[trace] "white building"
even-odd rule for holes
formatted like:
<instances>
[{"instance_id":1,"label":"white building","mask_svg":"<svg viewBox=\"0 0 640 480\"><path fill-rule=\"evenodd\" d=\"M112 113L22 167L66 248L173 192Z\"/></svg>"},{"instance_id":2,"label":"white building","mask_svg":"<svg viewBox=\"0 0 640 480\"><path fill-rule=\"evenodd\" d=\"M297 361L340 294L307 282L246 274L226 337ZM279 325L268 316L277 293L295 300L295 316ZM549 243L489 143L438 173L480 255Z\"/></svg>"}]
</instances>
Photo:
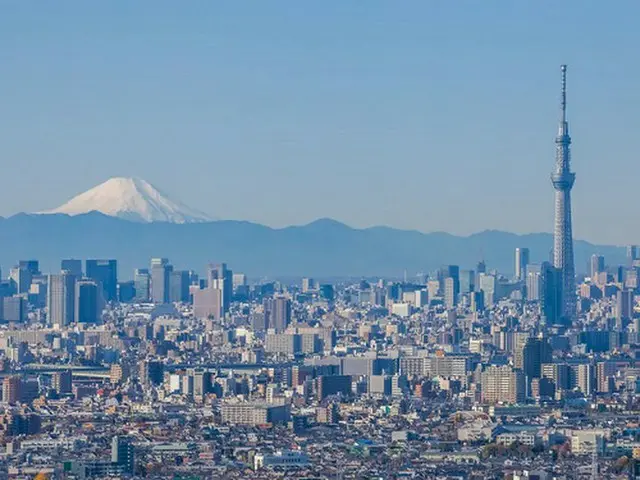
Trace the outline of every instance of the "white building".
<instances>
[{"instance_id":1,"label":"white building","mask_svg":"<svg viewBox=\"0 0 640 480\"><path fill-rule=\"evenodd\" d=\"M284 467L289 468L295 468L308 465L309 461L308 457L305 453L290 451L284 451L273 454L265 454L259 453L254 456L254 469L256 470L270 466Z\"/></svg>"}]
</instances>

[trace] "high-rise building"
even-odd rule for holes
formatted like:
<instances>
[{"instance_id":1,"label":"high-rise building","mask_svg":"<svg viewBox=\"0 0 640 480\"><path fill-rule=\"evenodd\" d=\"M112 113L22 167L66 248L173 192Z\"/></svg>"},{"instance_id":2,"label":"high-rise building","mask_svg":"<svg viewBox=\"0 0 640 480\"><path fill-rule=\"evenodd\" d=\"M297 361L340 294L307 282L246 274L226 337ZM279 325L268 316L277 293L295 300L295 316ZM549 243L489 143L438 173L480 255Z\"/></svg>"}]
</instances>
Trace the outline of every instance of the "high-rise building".
<instances>
[{"instance_id":1,"label":"high-rise building","mask_svg":"<svg viewBox=\"0 0 640 480\"><path fill-rule=\"evenodd\" d=\"M485 306L492 306L496 300L497 280L496 276L484 273L479 274L479 286L480 290L484 293L484 300Z\"/></svg>"},{"instance_id":2,"label":"high-rise building","mask_svg":"<svg viewBox=\"0 0 640 480\"><path fill-rule=\"evenodd\" d=\"M567 321L571 321L576 315L576 305L577 297L576 292L572 229L571 200L570 194L575 180L575 175L570 168L570 147L571 141L568 122L566 116L566 65L562 65L561 115L558 133L555 141L556 145L556 166L551 178L555 193L554 257L554 266L561 272L562 284L562 315Z\"/></svg>"},{"instance_id":3,"label":"high-rise building","mask_svg":"<svg viewBox=\"0 0 640 480\"><path fill-rule=\"evenodd\" d=\"M153 303L162 304L169 303L170 285L170 274L173 269L167 258L151 258L151 298Z\"/></svg>"},{"instance_id":4,"label":"high-rise building","mask_svg":"<svg viewBox=\"0 0 640 480\"><path fill-rule=\"evenodd\" d=\"M276 332L283 332L291 322L291 301L289 298L282 296L278 296L271 299L267 299L263 302L265 319L265 328L275 329Z\"/></svg>"},{"instance_id":5,"label":"high-rise building","mask_svg":"<svg viewBox=\"0 0 640 480\"><path fill-rule=\"evenodd\" d=\"M0 298L0 316L5 322L24 323L27 319L28 306L25 297L20 295L15 295L10 297Z\"/></svg>"},{"instance_id":6,"label":"high-rise building","mask_svg":"<svg viewBox=\"0 0 640 480\"><path fill-rule=\"evenodd\" d=\"M138 302L148 302L150 299L151 281L151 277L148 269L136 269L134 273L134 279L135 297L134 299Z\"/></svg>"},{"instance_id":7,"label":"high-rise building","mask_svg":"<svg viewBox=\"0 0 640 480\"><path fill-rule=\"evenodd\" d=\"M222 292L222 303L223 313L227 313L229 310L233 294L233 272L227 268L226 262L215 265L209 265L208 272L208 288L219 288Z\"/></svg>"},{"instance_id":8,"label":"high-rise building","mask_svg":"<svg viewBox=\"0 0 640 480\"><path fill-rule=\"evenodd\" d=\"M444 281L444 294L445 306L450 309L455 307L457 305L456 286L456 280L452 277L447 277Z\"/></svg>"},{"instance_id":9,"label":"high-rise building","mask_svg":"<svg viewBox=\"0 0 640 480\"><path fill-rule=\"evenodd\" d=\"M117 301L117 285L118 281L117 268L117 260L111 259L90 259L86 261L86 277L96 282L99 286L104 301L109 302L113 302Z\"/></svg>"},{"instance_id":10,"label":"high-rise building","mask_svg":"<svg viewBox=\"0 0 640 480\"><path fill-rule=\"evenodd\" d=\"M111 462L121 467L124 473L134 473L135 456L134 447L130 441L124 437L116 436L112 438L111 455Z\"/></svg>"},{"instance_id":11,"label":"high-rise building","mask_svg":"<svg viewBox=\"0 0 640 480\"><path fill-rule=\"evenodd\" d=\"M182 270L182 271L170 271L169 288L169 302L181 302L185 303L189 301L189 286L190 278L189 271Z\"/></svg>"},{"instance_id":12,"label":"high-rise building","mask_svg":"<svg viewBox=\"0 0 640 480\"><path fill-rule=\"evenodd\" d=\"M526 281L526 299L529 301L538 301L541 299L542 283L542 279L541 264L529 264L527 268Z\"/></svg>"},{"instance_id":13,"label":"high-rise building","mask_svg":"<svg viewBox=\"0 0 640 480\"><path fill-rule=\"evenodd\" d=\"M523 371L528 380L541 377L541 370L542 364L551 363L552 359L552 349L547 340L543 338L529 337L523 347L523 351L522 355L523 359Z\"/></svg>"},{"instance_id":14,"label":"high-rise building","mask_svg":"<svg viewBox=\"0 0 640 480\"><path fill-rule=\"evenodd\" d=\"M239 287L247 286L247 279L245 274L243 273L236 273L232 275L232 279L233 287L234 290Z\"/></svg>"},{"instance_id":15,"label":"high-rise building","mask_svg":"<svg viewBox=\"0 0 640 480\"><path fill-rule=\"evenodd\" d=\"M627 265L629 267L633 265L634 261L638 259L638 255L637 246L635 245L628 245L626 249Z\"/></svg>"},{"instance_id":16,"label":"high-rise building","mask_svg":"<svg viewBox=\"0 0 640 480\"><path fill-rule=\"evenodd\" d=\"M541 314L546 323L552 325L561 323L565 317L563 315L564 310L563 297L562 293L563 285L562 271L547 262L543 262L541 266L540 298L541 304Z\"/></svg>"},{"instance_id":17,"label":"high-rise building","mask_svg":"<svg viewBox=\"0 0 640 480\"><path fill-rule=\"evenodd\" d=\"M75 307L75 289L76 277L68 272L64 271L59 274L52 274L48 276L47 303L47 307L49 323L51 325L66 326L74 321Z\"/></svg>"},{"instance_id":18,"label":"high-rise building","mask_svg":"<svg viewBox=\"0 0 640 480\"><path fill-rule=\"evenodd\" d=\"M81 278L83 274L82 269L82 260L78 259L63 259L61 262L61 270L65 270L69 272L79 278Z\"/></svg>"},{"instance_id":19,"label":"high-rise building","mask_svg":"<svg viewBox=\"0 0 640 480\"><path fill-rule=\"evenodd\" d=\"M147 386L156 385L156 386L161 384L163 380L164 372L164 366L162 362L154 360L144 360L139 367L139 375L141 384Z\"/></svg>"},{"instance_id":20,"label":"high-rise building","mask_svg":"<svg viewBox=\"0 0 640 480\"><path fill-rule=\"evenodd\" d=\"M457 299L460 292L460 271L459 266L455 265L448 265L444 267L444 280L450 278L453 280L451 284L453 289L453 305L457 304ZM445 283L444 283L442 287L444 292Z\"/></svg>"},{"instance_id":21,"label":"high-rise building","mask_svg":"<svg viewBox=\"0 0 640 480\"><path fill-rule=\"evenodd\" d=\"M634 298L633 291L624 289L626 290L619 290L616 295L616 314L617 328L620 329L624 328L626 323L630 322L633 317L634 305Z\"/></svg>"},{"instance_id":22,"label":"high-rise building","mask_svg":"<svg viewBox=\"0 0 640 480\"><path fill-rule=\"evenodd\" d=\"M220 320L224 315L222 304L222 290L218 288L207 288L203 289L197 289L193 291L193 313L195 318L200 319L205 319L212 318L215 320Z\"/></svg>"},{"instance_id":23,"label":"high-rise building","mask_svg":"<svg viewBox=\"0 0 640 480\"><path fill-rule=\"evenodd\" d=\"M587 395L591 395L595 389L595 372L593 364L579 364L571 367L574 369L575 386L580 390Z\"/></svg>"},{"instance_id":24,"label":"high-rise building","mask_svg":"<svg viewBox=\"0 0 640 480\"><path fill-rule=\"evenodd\" d=\"M460 270L460 294L467 294L475 290L475 272L472 270Z\"/></svg>"},{"instance_id":25,"label":"high-rise building","mask_svg":"<svg viewBox=\"0 0 640 480\"><path fill-rule=\"evenodd\" d=\"M10 278L14 285L16 293L21 294L28 293L32 282L33 273L24 265L18 265L10 270Z\"/></svg>"},{"instance_id":26,"label":"high-rise building","mask_svg":"<svg viewBox=\"0 0 640 480\"><path fill-rule=\"evenodd\" d=\"M76 323L98 323L100 319L100 300L98 284L92 280L81 280L76 282L75 289L75 310L74 319Z\"/></svg>"},{"instance_id":27,"label":"high-rise building","mask_svg":"<svg viewBox=\"0 0 640 480\"><path fill-rule=\"evenodd\" d=\"M37 276L41 275L40 269L39 268L39 264L38 260L20 260L19 263L18 267L22 269L24 269L30 272L31 276Z\"/></svg>"},{"instance_id":28,"label":"high-rise building","mask_svg":"<svg viewBox=\"0 0 640 480\"><path fill-rule=\"evenodd\" d=\"M590 277L593 283L596 279L600 272L605 272L605 260L603 256L595 254L591 256L590 263Z\"/></svg>"},{"instance_id":29,"label":"high-rise building","mask_svg":"<svg viewBox=\"0 0 640 480\"><path fill-rule=\"evenodd\" d=\"M528 248L517 247L515 250L515 278L519 280L524 280L526 277L527 267L529 264L530 258L530 253Z\"/></svg>"},{"instance_id":30,"label":"high-rise building","mask_svg":"<svg viewBox=\"0 0 640 480\"><path fill-rule=\"evenodd\" d=\"M509 366L497 366L493 365L486 368L481 374L482 396L482 401L486 403L495 403L499 402L512 403L520 403L525 400L526 390L525 376L522 371L516 370Z\"/></svg>"},{"instance_id":31,"label":"high-rise building","mask_svg":"<svg viewBox=\"0 0 640 480\"><path fill-rule=\"evenodd\" d=\"M2 398L4 403L14 404L19 402L21 398L21 393L22 379L18 376L9 376L4 378L2 388Z\"/></svg>"},{"instance_id":32,"label":"high-rise building","mask_svg":"<svg viewBox=\"0 0 640 480\"><path fill-rule=\"evenodd\" d=\"M66 370L64 371L54 372L52 375L52 386L55 391L60 395L68 394L72 392L72 370Z\"/></svg>"}]
</instances>

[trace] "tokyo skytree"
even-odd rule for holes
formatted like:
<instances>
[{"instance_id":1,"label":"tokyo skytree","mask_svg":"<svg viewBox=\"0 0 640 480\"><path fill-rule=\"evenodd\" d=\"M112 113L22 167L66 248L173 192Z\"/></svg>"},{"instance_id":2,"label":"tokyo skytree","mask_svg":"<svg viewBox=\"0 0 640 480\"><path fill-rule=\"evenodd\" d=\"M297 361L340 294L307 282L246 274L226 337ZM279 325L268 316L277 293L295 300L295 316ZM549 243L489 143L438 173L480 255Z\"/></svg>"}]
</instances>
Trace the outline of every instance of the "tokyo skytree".
<instances>
[{"instance_id":1,"label":"tokyo skytree","mask_svg":"<svg viewBox=\"0 0 640 480\"><path fill-rule=\"evenodd\" d=\"M552 183L555 190L554 258L554 265L560 272L562 280L562 315L566 321L571 321L576 315L576 292L571 213L571 199L570 195L575 179L575 174L570 171L570 147L571 141L566 113L566 78L567 66L562 64L561 69L562 80L561 97L561 113L558 133L555 140L556 146L556 161L555 170L551 176Z\"/></svg>"}]
</instances>

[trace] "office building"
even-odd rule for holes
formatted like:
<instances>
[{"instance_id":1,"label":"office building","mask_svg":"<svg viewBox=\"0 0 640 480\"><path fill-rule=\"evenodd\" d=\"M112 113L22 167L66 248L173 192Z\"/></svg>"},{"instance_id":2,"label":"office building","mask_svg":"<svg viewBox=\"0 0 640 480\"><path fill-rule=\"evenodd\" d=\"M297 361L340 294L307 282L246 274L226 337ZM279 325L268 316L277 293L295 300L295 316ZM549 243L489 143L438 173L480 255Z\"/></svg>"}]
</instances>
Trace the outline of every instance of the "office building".
<instances>
[{"instance_id":1,"label":"office building","mask_svg":"<svg viewBox=\"0 0 640 480\"><path fill-rule=\"evenodd\" d=\"M80 278L83 276L82 267L82 260L78 259L63 259L61 262L61 271L67 271L78 278Z\"/></svg>"},{"instance_id":2,"label":"office building","mask_svg":"<svg viewBox=\"0 0 640 480\"><path fill-rule=\"evenodd\" d=\"M619 330L623 329L633 318L634 306L634 298L633 291L629 290L619 290L616 295L616 325Z\"/></svg>"},{"instance_id":3,"label":"office building","mask_svg":"<svg viewBox=\"0 0 640 480\"><path fill-rule=\"evenodd\" d=\"M269 329L273 329L277 332L284 332L291 322L291 301L288 297L279 296L269 299L265 299L263 304L265 319L265 328Z\"/></svg>"},{"instance_id":4,"label":"office building","mask_svg":"<svg viewBox=\"0 0 640 480\"><path fill-rule=\"evenodd\" d=\"M529 249L525 248L519 247L515 249L515 278L518 280L523 280L526 278L527 270L527 266L529 265L530 257Z\"/></svg>"},{"instance_id":5,"label":"office building","mask_svg":"<svg viewBox=\"0 0 640 480\"><path fill-rule=\"evenodd\" d=\"M541 301L542 281L542 266L539 264L529 264L527 268L525 287L526 291L526 299L529 301Z\"/></svg>"},{"instance_id":6,"label":"office building","mask_svg":"<svg viewBox=\"0 0 640 480\"><path fill-rule=\"evenodd\" d=\"M238 289L236 288L247 286L247 279L245 274L241 273L234 273L232 276L233 290Z\"/></svg>"},{"instance_id":7,"label":"office building","mask_svg":"<svg viewBox=\"0 0 640 480\"><path fill-rule=\"evenodd\" d=\"M457 288L456 283L456 279L452 277L448 277L444 279L444 292L445 306L450 309L454 308L457 304L457 296L456 292Z\"/></svg>"},{"instance_id":8,"label":"office building","mask_svg":"<svg viewBox=\"0 0 640 480\"><path fill-rule=\"evenodd\" d=\"M3 321L7 322L22 323L26 322L27 318L28 307L27 302L24 296L15 295L10 297L0 298L0 309L1 307L0 317Z\"/></svg>"},{"instance_id":9,"label":"office building","mask_svg":"<svg viewBox=\"0 0 640 480\"><path fill-rule=\"evenodd\" d=\"M475 272L472 270L460 270L460 294L467 294L475 290Z\"/></svg>"},{"instance_id":10,"label":"office building","mask_svg":"<svg viewBox=\"0 0 640 480\"><path fill-rule=\"evenodd\" d=\"M189 295L190 276L189 272L183 270L181 271L171 271L169 275L169 302L180 302L185 303L189 302L190 293Z\"/></svg>"},{"instance_id":11,"label":"office building","mask_svg":"<svg viewBox=\"0 0 640 480\"><path fill-rule=\"evenodd\" d=\"M86 261L86 277L94 281L98 284L100 292L104 301L107 302L113 302L117 301L117 286L118 280L117 265L117 261L113 259L104 260L102 259L91 259Z\"/></svg>"},{"instance_id":12,"label":"office building","mask_svg":"<svg viewBox=\"0 0 640 480\"><path fill-rule=\"evenodd\" d=\"M39 268L39 264L38 260L20 260L19 263L18 268L26 270L30 273L32 277L42 275Z\"/></svg>"},{"instance_id":13,"label":"office building","mask_svg":"<svg viewBox=\"0 0 640 480\"><path fill-rule=\"evenodd\" d=\"M59 274L52 274L48 276L47 303L48 319L48 323L53 326L64 326L73 322L75 313L75 289L76 277L68 272L64 271Z\"/></svg>"},{"instance_id":14,"label":"office building","mask_svg":"<svg viewBox=\"0 0 640 480\"><path fill-rule=\"evenodd\" d=\"M638 249L636 245L628 245L626 249L627 266L630 267L634 264L634 261L638 259Z\"/></svg>"},{"instance_id":15,"label":"office building","mask_svg":"<svg viewBox=\"0 0 640 480\"><path fill-rule=\"evenodd\" d=\"M151 258L151 299L153 303L160 304L165 304L170 302L170 275L173 269L167 258Z\"/></svg>"},{"instance_id":16,"label":"office building","mask_svg":"<svg viewBox=\"0 0 640 480\"><path fill-rule=\"evenodd\" d=\"M329 396L336 395L350 396L352 392L352 377L349 375L321 375L315 379L315 385L317 398L320 402Z\"/></svg>"},{"instance_id":17,"label":"office building","mask_svg":"<svg viewBox=\"0 0 640 480\"><path fill-rule=\"evenodd\" d=\"M599 273L605 272L605 260L604 256L593 254L590 259L590 277L592 281L595 281Z\"/></svg>"},{"instance_id":18,"label":"office building","mask_svg":"<svg viewBox=\"0 0 640 480\"><path fill-rule=\"evenodd\" d=\"M542 364L552 363L552 349L547 340L543 338L529 337L526 342L522 347L522 356L523 362L522 369L529 382L534 378L540 378L542 374Z\"/></svg>"},{"instance_id":19,"label":"office building","mask_svg":"<svg viewBox=\"0 0 640 480\"><path fill-rule=\"evenodd\" d=\"M209 265L208 272L208 287L220 289L222 294L222 308L224 314L228 313L233 295L233 272L227 268L226 262L215 265Z\"/></svg>"},{"instance_id":20,"label":"office building","mask_svg":"<svg viewBox=\"0 0 640 480\"><path fill-rule=\"evenodd\" d=\"M198 319L207 319L211 318L215 320L219 320L224 317L222 302L222 290L217 288L207 288L203 289L197 289L193 291L193 307L194 317Z\"/></svg>"},{"instance_id":21,"label":"office building","mask_svg":"<svg viewBox=\"0 0 640 480\"><path fill-rule=\"evenodd\" d=\"M14 286L15 293L20 294L28 293L32 282L33 273L27 267L26 265L20 265L16 266L10 270L10 278Z\"/></svg>"},{"instance_id":22,"label":"office building","mask_svg":"<svg viewBox=\"0 0 640 480\"><path fill-rule=\"evenodd\" d=\"M553 325L564 323L567 319L563 316L564 308L562 291L564 282L561 270L553 266L548 262L544 262L541 266L540 296L542 317L546 324Z\"/></svg>"},{"instance_id":23,"label":"office building","mask_svg":"<svg viewBox=\"0 0 640 480\"><path fill-rule=\"evenodd\" d=\"M495 275L481 273L479 276L479 289L483 292L484 296L484 300L485 306L492 306L497 300L496 296L497 286L497 279Z\"/></svg>"},{"instance_id":24,"label":"office building","mask_svg":"<svg viewBox=\"0 0 640 480\"><path fill-rule=\"evenodd\" d=\"M101 304L98 284L92 280L81 280L76 282L75 287L75 301L74 299L75 308L74 321L77 323L98 323L100 319Z\"/></svg>"},{"instance_id":25,"label":"office building","mask_svg":"<svg viewBox=\"0 0 640 480\"><path fill-rule=\"evenodd\" d=\"M143 303L150 301L151 283L151 276L148 269L135 269L134 275L135 301Z\"/></svg>"},{"instance_id":26,"label":"office building","mask_svg":"<svg viewBox=\"0 0 640 480\"><path fill-rule=\"evenodd\" d=\"M118 301L122 303L129 303L133 301L135 297L135 281L126 281L124 282L118 282L117 293Z\"/></svg>"}]
</instances>

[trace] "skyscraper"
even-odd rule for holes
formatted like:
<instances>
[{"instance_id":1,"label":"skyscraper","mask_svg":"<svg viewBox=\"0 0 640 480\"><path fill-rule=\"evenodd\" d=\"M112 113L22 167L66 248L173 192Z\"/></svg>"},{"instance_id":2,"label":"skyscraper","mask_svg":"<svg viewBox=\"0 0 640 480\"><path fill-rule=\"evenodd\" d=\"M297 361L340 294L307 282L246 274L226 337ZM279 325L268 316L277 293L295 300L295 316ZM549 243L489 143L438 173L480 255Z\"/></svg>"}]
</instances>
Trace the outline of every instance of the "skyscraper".
<instances>
[{"instance_id":1,"label":"skyscraper","mask_svg":"<svg viewBox=\"0 0 640 480\"><path fill-rule=\"evenodd\" d=\"M32 281L33 274L31 270L21 263L19 266L16 266L10 270L10 278L13 283L15 287L15 292L19 294L27 293L29 292Z\"/></svg>"},{"instance_id":2,"label":"skyscraper","mask_svg":"<svg viewBox=\"0 0 640 480\"><path fill-rule=\"evenodd\" d=\"M270 328L275 329L276 332L282 332L287 328L291 321L291 301L289 298L282 296L278 296L271 299L267 299L263 302L265 319L265 328Z\"/></svg>"},{"instance_id":3,"label":"skyscraper","mask_svg":"<svg viewBox=\"0 0 640 480\"><path fill-rule=\"evenodd\" d=\"M117 301L117 260L111 259L107 260L97 259L92 259L90 260L86 260L86 276L90 279L95 281L100 286L104 301L108 302Z\"/></svg>"},{"instance_id":4,"label":"skyscraper","mask_svg":"<svg viewBox=\"0 0 640 480\"><path fill-rule=\"evenodd\" d=\"M570 193L575 181L575 174L570 171L570 147L571 141L566 113L566 76L567 66L562 64L561 113L558 134L555 141L556 145L556 163L555 170L551 176L552 183L555 190L554 259L554 266L560 270L562 279L562 314L568 320L574 319L576 312L576 298L575 275L572 232L571 209Z\"/></svg>"},{"instance_id":5,"label":"skyscraper","mask_svg":"<svg viewBox=\"0 0 640 480\"><path fill-rule=\"evenodd\" d=\"M525 248L517 247L515 250L515 278L519 280L524 280L526 277L526 273L527 267L529 263L529 249Z\"/></svg>"},{"instance_id":6,"label":"skyscraper","mask_svg":"<svg viewBox=\"0 0 640 480\"><path fill-rule=\"evenodd\" d=\"M75 286L75 313L74 317L76 323L97 323L100 318L100 303L98 289L98 284L92 280L79 280Z\"/></svg>"},{"instance_id":7,"label":"skyscraper","mask_svg":"<svg viewBox=\"0 0 640 480\"><path fill-rule=\"evenodd\" d=\"M634 261L638 259L637 250L637 246L635 245L628 245L626 250L627 262L627 266L632 266Z\"/></svg>"},{"instance_id":8,"label":"skyscraper","mask_svg":"<svg viewBox=\"0 0 640 480\"><path fill-rule=\"evenodd\" d=\"M19 263L19 268L27 270L31 273L31 276L37 276L41 274L40 270L39 269L39 264L38 260L20 260Z\"/></svg>"},{"instance_id":9,"label":"skyscraper","mask_svg":"<svg viewBox=\"0 0 640 480\"><path fill-rule=\"evenodd\" d=\"M605 260L603 256L597 255L595 254L591 256L590 265L590 277L593 283L594 281L595 283L598 273L605 271Z\"/></svg>"},{"instance_id":10,"label":"skyscraper","mask_svg":"<svg viewBox=\"0 0 640 480\"><path fill-rule=\"evenodd\" d=\"M167 258L151 258L151 298L154 303L161 303L159 304L169 303L170 283L170 272L173 270Z\"/></svg>"},{"instance_id":11,"label":"skyscraper","mask_svg":"<svg viewBox=\"0 0 640 480\"><path fill-rule=\"evenodd\" d=\"M169 302L189 302L189 281L190 277L188 271L183 270L181 271L174 271L170 272L169 289Z\"/></svg>"},{"instance_id":12,"label":"skyscraper","mask_svg":"<svg viewBox=\"0 0 640 480\"><path fill-rule=\"evenodd\" d=\"M49 324L63 326L73 322L75 311L75 287L76 277L67 271L64 271L56 275L48 275L47 305Z\"/></svg>"},{"instance_id":13,"label":"skyscraper","mask_svg":"<svg viewBox=\"0 0 640 480\"><path fill-rule=\"evenodd\" d=\"M209 265L208 272L208 287L220 289L222 292L222 307L223 313L227 313L229 310L233 294L233 274L231 270L227 269L227 265L224 263L214 265Z\"/></svg>"},{"instance_id":14,"label":"skyscraper","mask_svg":"<svg viewBox=\"0 0 640 480\"><path fill-rule=\"evenodd\" d=\"M150 284L151 278L148 269L136 269L134 273L135 300L139 302L148 302L150 298Z\"/></svg>"},{"instance_id":15,"label":"skyscraper","mask_svg":"<svg viewBox=\"0 0 640 480\"><path fill-rule=\"evenodd\" d=\"M72 274L79 278L82 277L82 260L78 259L63 259L61 262L61 270L67 270Z\"/></svg>"},{"instance_id":16,"label":"skyscraper","mask_svg":"<svg viewBox=\"0 0 640 480\"><path fill-rule=\"evenodd\" d=\"M539 293L541 304L541 314L546 323L550 325L562 323L563 313L563 279L561 269L555 267L546 261L541 264L540 275Z\"/></svg>"}]
</instances>

